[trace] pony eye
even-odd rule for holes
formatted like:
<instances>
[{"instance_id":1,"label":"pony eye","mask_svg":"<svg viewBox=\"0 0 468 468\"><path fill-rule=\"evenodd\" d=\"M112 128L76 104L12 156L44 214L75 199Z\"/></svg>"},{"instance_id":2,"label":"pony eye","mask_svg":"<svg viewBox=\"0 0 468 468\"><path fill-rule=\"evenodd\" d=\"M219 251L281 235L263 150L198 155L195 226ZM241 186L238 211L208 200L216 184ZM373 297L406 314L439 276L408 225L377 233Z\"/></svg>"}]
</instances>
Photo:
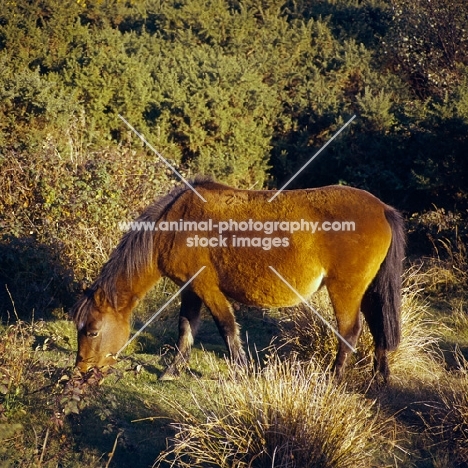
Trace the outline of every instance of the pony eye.
<instances>
[{"instance_id":1,"label":"pony eye","mask_svg":"<svg viewBox=\"0 0 468 468\"><path fill-rule=\"evenodd\" d=\"M87 332L86 335L87 337L92 338L93 338L98 336L98 332Z\"/></svg>"}]
</instances>

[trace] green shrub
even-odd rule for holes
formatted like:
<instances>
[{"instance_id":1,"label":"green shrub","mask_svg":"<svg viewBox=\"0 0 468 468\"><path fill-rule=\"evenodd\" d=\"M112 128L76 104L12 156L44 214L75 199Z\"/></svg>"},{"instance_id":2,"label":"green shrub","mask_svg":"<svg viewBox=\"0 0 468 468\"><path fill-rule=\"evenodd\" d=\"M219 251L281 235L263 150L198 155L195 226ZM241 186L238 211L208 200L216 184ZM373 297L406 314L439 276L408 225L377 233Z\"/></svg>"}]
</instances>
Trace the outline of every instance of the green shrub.
<instances>
[{"instance_id":1,"label":"green shrub","mask_svg":"<svg viewBox=\"0 0 468 468\"><path fill-rule=\"evenodd\" d=\"M442 95L455 84L459 82L460 74L457 68L458 64L468 65L468 32L466 28L468 17L468 6L464 0L437 0L425 1L393 0L393 18L392 25L385 40L385 46L394 66L401 73L407 75L414 90L420 95L427 96L434 93Z\"/></svg>"}]
</instances>

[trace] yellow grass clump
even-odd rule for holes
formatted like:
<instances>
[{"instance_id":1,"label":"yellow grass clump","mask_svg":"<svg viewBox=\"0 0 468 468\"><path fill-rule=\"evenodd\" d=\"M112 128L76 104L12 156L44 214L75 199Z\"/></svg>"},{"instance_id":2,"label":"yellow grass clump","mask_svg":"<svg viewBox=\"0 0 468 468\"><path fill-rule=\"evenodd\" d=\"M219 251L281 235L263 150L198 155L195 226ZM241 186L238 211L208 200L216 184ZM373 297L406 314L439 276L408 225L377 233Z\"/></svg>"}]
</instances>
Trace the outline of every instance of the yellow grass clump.
<instances>
[{"instance_id":1,"label":"yellow grass clump","mask_svg":"<svg viewBox=\"0 0 468 468\"><path fill-rule=\"evenodd\" d=\"M253 369L249 372L232 368L229 377L221 377L216 390L205 388L203 399L195 398L197 411L188 410L175 402L168 402L178 413L178 421L172 425L176 435L170 440L169 446L156 460L154 467L171 465L182 468L210 467L235 468L259 467L338 468L362 468L371 466L378 452L390 444L387 424L380 423L374 402L361 395L348 392L345 385L336 383L320 364L313 361L305 365L294 359L282 361L274 354L262 370ZM207 383L198 379L199 384L203 386Z\"/></svg>"},{"instance_id":2,"label":"yellow grass clump","mask_svg":"<svg viewBox=\"0 0 468 468\"><path fill-rule=\"evenodd\" d=\"M441 379L434 381L432 390L435 396L432 402L428 403L428 410L424 413L419 413L426 426L425 434L428 438L431 444L439 453L443 453L446 460L451 466L463 467L468 465L468 362L459 350L457 356L458 370L450 373L446 372Z\"/></svg>"}]
</instances>

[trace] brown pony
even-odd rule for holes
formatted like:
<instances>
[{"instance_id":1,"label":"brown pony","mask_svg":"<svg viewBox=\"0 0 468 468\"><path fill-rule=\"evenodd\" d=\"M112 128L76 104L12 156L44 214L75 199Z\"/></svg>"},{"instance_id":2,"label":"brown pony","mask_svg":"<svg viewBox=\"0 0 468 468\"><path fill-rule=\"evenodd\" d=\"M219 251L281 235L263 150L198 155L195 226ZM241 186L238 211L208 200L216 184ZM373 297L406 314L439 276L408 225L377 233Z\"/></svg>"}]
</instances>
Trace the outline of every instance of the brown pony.
<instances>
[{"instance_id":1,"label":"brown pony","mask_svg":"<svg viewBox=\"0 0 468 468\"><path fill-rule=\"evenodd\" d=\"M268 202L276 192L239 190L205 179L193 180L194 191L185 186L177 188L148 207L124 235L96 280L74 307L73 315L78 331L77 365L81 371L113 364L116 354L129 338L131 313L136 304L161 277L166 276L179 285L186 284L201 267L206 267L181 293L178 350L173 362L160 378L171 379L178 375L188 360L199 320L202 303L209 309L229 351L232 361L245 363L245 356L229 297L241 303L259 307L286 307L298 304L303 296L308 297L322 285L326 285L335 312L339 334L338 351L334 365L337 376L341 377L347 356L356 344L362 327L360 309L368 323L375 342L374 368L386 380L389 375L387 351L396 349L400 339L401 276L405 242L402 217L397 211L365 191L343 186L331 186L314 189L284 191Z\"/></svg>"}]
</instances>

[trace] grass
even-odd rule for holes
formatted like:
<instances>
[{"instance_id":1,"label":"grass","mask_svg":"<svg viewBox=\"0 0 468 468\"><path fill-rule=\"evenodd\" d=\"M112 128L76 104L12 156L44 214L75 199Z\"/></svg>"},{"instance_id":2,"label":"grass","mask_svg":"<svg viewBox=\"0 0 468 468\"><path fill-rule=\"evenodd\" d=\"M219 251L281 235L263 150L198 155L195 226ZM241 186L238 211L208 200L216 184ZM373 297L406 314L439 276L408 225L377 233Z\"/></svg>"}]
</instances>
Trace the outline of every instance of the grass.
<instances>
[{"instance_id":1,"label":"grass","mask_svg":"<svg viewBox=\"0 0 468 468\"><path fill-rule=\"evenodd\" d=\"M443 374L439 380L433 382L431 391L435 398L427 404L431 411L418 412L425 425L424 437L436 453L443 454L442 460L446 462L448 466L467 466L468 462L468 363L460 353L456 357L459 364L458 370Z\"/></svg>"},{"instance_id":2,"label":"grass","mask_svg":"<svg viewBox=\"0 0 468 468\"><path fill-rule=\"evenodd\" d=\"M240 309L238 315L254 358L249 373L229 368L224 358L225 348L210 318L205 315L188 372L175 382L159 382L158 378L171 354L176 336L176 305L140 336L131 353L108 375L77 376L72 370L76 343L74 326L64 318L51 321L14 321L0 329L0 466L45 467L68 466L111 467L188 466L277 467L354 466L431 468L465 466L468 462L468 368L466 359L468 323L463 295L453 295L441 301L431 288L431 281L439 282L440 276L431 266L431 270L413 269L406 274L403 307L403 337L400 349L389 357L392 374L389 386L383 387L372 382L370 353L373 345L367 331L358 344L359 352L349 366L343 383L336 385L327 369L333 358L337 338L323 328L320 321L301 316L304 310L278 311L270 316L259 310ZM153 297L135 314L135 327L154 311L157 297ZM327 295L323 292L314 299L321 312L327 313ZM274 339L272 348L266 345L279 333L284 340ZM164 300L164 291L170 294L170 286L166 284L159 300Z\"/></svg>"},{"instance_id":3,"label":"grass","mask_svg":"<svg viewBox=\"0 0 468 468\"><path fill-rule=\"evenodd\" d=\"M173 424L176 434L171 440L170 447L158 457L155 466L166 466L163 462L170 462L170 466L185 468L194 467L300 467L304 468L321 467L370 467L383 446L390 446L393 442L386 424L379 420L375 402L361 395L347 391L346 384L336 385L329 372L324 372L323 363L311 361L306 366L294 359L282 361L275 354L262 369L255 366L248 371L231 368L229 374L219 379L216 393L206 386L204 380L197 381L203 390L192 395L194 404L191 409L174 401L167 402L178 414L177 423Z\"/></svg>"}]
</instances>

